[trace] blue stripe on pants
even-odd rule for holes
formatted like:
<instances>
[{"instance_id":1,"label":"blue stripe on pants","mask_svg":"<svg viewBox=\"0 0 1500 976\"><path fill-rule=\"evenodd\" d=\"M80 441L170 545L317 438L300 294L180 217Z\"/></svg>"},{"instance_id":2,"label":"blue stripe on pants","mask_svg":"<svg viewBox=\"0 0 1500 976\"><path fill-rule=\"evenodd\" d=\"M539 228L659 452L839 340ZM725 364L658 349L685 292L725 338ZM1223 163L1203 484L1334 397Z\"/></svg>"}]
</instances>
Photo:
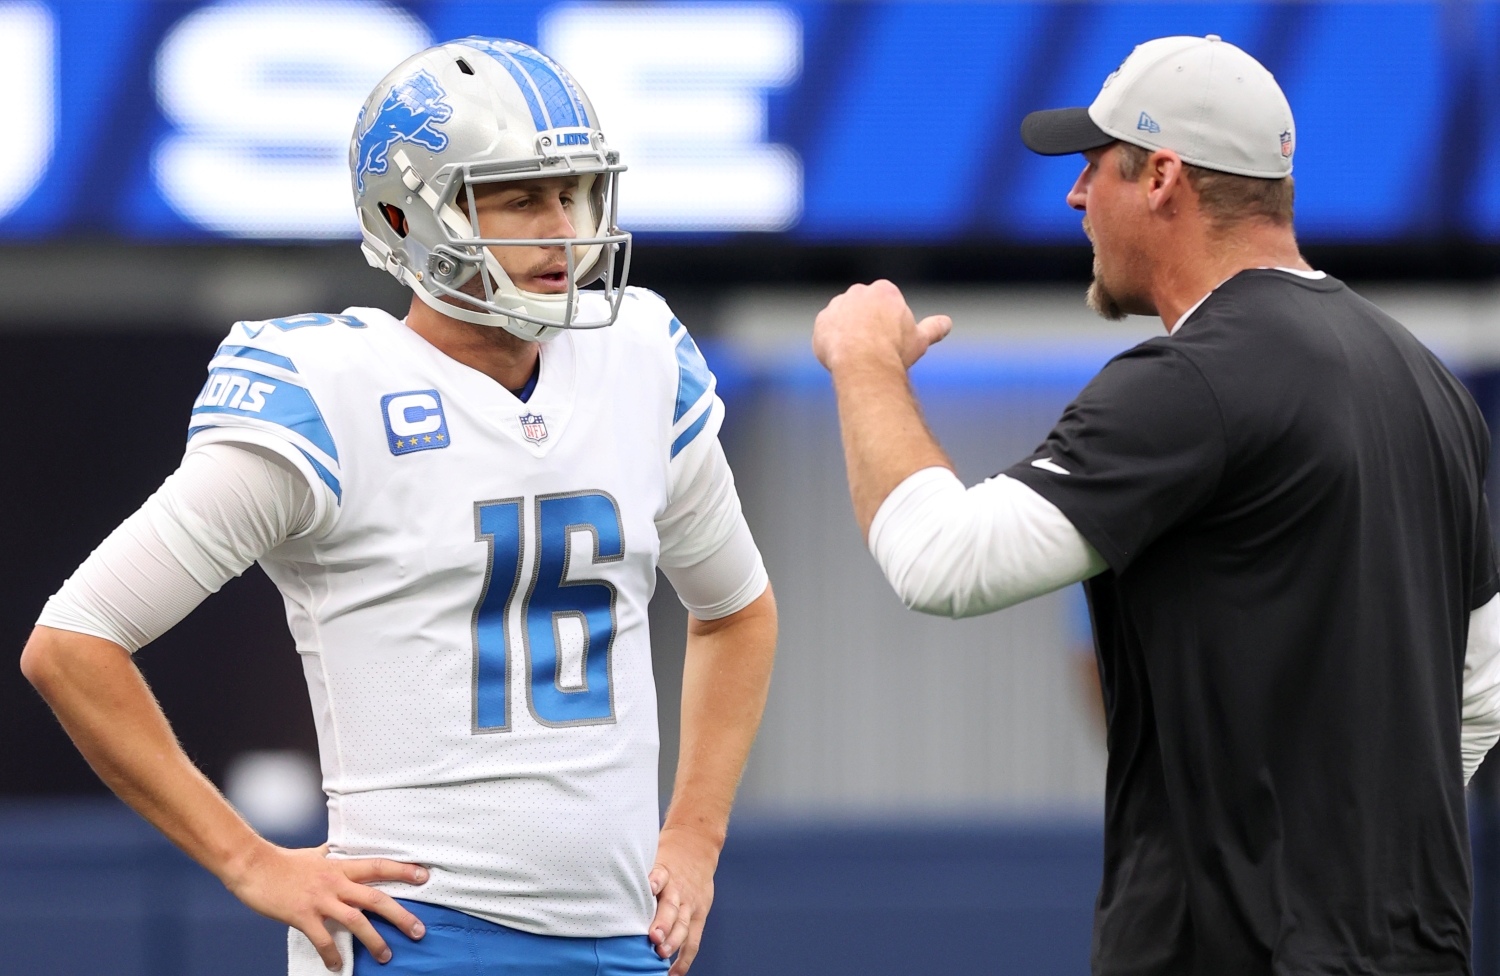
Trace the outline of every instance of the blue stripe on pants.
<instances>
[{"instance_id":1,"label":"blue stripe on pants","mask_svg":"<svg viewBox=\"0 0 1500 976\"><path fill-rule=\"evenodd\" d=\"M555 976L664 976L670 963L659 958L645 935L601 938L571 938L537 935L499 925L448 908L402 899L400 903L425 923L426 935L420 940L412 941L378 915L369 914L372 924L392 949L392 961L384 966L375 961L356 938L353 976Z\"/></svg>"}]
</instances>

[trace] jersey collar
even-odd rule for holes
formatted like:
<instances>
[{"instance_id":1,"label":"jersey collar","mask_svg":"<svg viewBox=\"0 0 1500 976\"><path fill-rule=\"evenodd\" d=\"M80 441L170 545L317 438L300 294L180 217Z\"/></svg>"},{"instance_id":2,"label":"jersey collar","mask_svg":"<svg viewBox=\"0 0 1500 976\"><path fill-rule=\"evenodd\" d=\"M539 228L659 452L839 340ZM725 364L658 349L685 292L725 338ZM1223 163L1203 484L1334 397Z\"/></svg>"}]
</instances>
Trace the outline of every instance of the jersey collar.
<instances>
[{"instance_id":1,"label":"jersey collar","mask_svg":"<svg viewBox=\"0 0 1500 976\"><path fill-rule=\"evenodd\" d=\"M1203 296L1181 315L1168 331L1168 335L1174 335L1177 331L1186 321L1224 282L1222 281ZM1309 280L1318 280L1326 277L1326 273L1318 270L1311 271L1279 266L1269 268L1262 266L1259 270L1274 270L1294 275Z\"/></svg>"}]
</instances>

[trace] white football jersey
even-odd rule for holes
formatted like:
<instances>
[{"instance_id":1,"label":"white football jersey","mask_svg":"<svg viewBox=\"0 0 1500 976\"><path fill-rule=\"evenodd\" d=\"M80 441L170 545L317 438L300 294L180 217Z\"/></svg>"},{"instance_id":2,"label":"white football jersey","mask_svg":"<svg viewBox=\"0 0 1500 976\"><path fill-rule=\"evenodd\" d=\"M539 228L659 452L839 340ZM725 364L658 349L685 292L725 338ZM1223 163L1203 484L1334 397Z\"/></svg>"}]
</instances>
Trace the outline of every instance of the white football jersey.
<instances>
[{"instance_id":1,"label":"white football jersey","mask_svg":"<svg viewBox=\"0 0 1500 976\"><path fill-rule=\"evenodd\" d=\"M315 711L334 856L390 858L429 866L432 880L420 887L383 885L392 894L440 904L522 930L550 935L602 937L645 933L655 907L647 878L656 850L658 733L647 614L674 489L715 443L722 412L713 377L690 336L656 294L631 288L612 328L563 334L543 346L536 390L524 404L494 380L444 355L384 311L362 308L235 325L210 364L210 377L193 408L188 446L225 440L269 446L296 462L320 496L316 525L260 560L284 598ZM671 533L673 545L712 552L740 516L732 490L727 506Z\"/></svg>"}]
</instances>

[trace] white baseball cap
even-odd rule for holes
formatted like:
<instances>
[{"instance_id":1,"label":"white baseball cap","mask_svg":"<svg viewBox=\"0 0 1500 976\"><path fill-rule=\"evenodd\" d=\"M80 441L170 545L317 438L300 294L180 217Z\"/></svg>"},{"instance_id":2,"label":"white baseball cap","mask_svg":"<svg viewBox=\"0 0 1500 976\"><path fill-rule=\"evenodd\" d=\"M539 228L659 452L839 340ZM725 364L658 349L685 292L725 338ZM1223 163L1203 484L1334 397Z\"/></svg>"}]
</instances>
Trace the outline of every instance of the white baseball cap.
<instances>
[{"instance_id":1,"label":"white baseball cap","mask_svg":"<svg viewBox=\"0 0 1500 976\"><path fill-rule=\"evenodd\" d=\"M1149 149L1172 149L1187 163L1236 175L1273 179L1291 174L1296 131L1290 106L1271 72L1244 51L1212 34L1204 38L1177 35L1141 43L1106 80L1091 106L1031 112L1022 122L1021 137L1027 147L1042 155L1065 155L1099 147L1119 140Z\"/></svg>"}]
</instances>

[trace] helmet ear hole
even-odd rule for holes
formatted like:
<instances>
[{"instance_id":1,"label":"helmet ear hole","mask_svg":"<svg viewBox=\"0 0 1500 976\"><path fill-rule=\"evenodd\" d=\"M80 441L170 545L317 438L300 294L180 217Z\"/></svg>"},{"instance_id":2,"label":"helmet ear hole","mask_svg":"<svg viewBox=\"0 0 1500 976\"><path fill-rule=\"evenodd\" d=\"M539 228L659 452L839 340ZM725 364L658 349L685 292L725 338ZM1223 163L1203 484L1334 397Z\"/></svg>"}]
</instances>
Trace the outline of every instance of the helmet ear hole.
<instances>
[{"instance_id":1,"label":"helmet ear hole","mask_svg":"<svg viewBox=\"0 0 1500 976\"><path fill-rule=\"evenodd\" d=\"M378 204L379 209L391 229L403 239L408 235L409 229L406 217L401 209L390 204L382 202Z\"/></svg>"}]
</instances>

